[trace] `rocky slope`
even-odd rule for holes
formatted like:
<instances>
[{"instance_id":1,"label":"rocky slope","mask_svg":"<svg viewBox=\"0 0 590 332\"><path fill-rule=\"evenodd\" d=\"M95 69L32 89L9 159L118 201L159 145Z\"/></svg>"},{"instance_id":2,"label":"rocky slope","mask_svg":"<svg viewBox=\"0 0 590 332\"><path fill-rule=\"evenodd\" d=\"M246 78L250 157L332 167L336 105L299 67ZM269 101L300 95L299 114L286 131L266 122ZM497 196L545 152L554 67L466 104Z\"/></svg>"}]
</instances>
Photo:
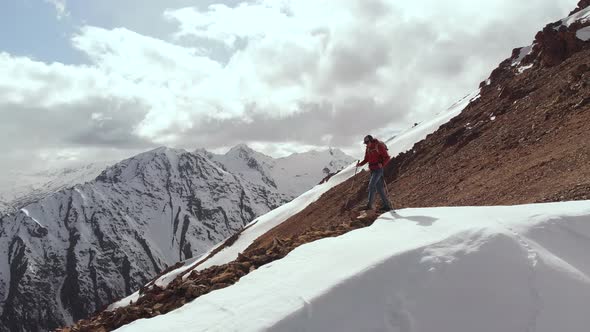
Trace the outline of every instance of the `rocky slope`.
<instances>
[{"instance_id":1,"label":"rocky slope","mask_svg":"<svg viewBox=\"0 0 590 332\"><path fill-rule=\"evenodd\" d=\"M480 97L472 101L461 113L411 149L397 156L386 168L386 179L390 196L396 208L412 206L495 205L583 199L590 197L590 37L586 38L590 10L588 1L582 0L570 17L549 25L538 34L530 47L515 50L512 56L501 64L481 86ZM356 219L354 212L366 202L367 171L334 187L319 199L259 238L232 262L179 276L166 288L152 287L144 291L142 299L133 305L102 313L64 330L77 331L109 330L143 317L152 317L173 310L202 295L233 284L247 273L284 256L299 245L327 237L337 236L372 223L374 218Z\"/></svg>"},{"instance_id":2,"label":"rocky slope","mask_svg":"<svg viewBox=\"0 0 590 332\"><path fill-rule=\"evenodd\" d=\"M15 214L5 215L0 220L0 250L5 254L0 257L0 294L1 302L0 329L14 331L34 331L51 329L80 319L139 288L155 275L178 261L201 255L216 243L241 230L244 225L259 215L290 200L293 189L276 185L278 181L259 166L265 162L274 167L277 162L241 145L221 157L202 151L191 153L181 150L159 148L128 159L106 169L93 181L62 190L39 201L25 206ZM333 152L325 151L320 159L328 162L314 169L302 164L300 171L309 174L308 182L322 180L324 167L349 163L351 158L341 154L342 161L333 157ZM240 172L233 173L227 170L245 165ZM265 178L268 182L258 182L257 178ZM309 153L309 159L315 158L314 153ZM221 163L231 159L233 163Z\"/></svg>"},{"instance_id":3,"label":"rocky slope","mask_svg":"<svg viewBox=\"0 0 590 332\"><path fill-rule=\"evenodd\" d=\"M580 32L590 27L590 7L575 12L573 17L549 25L537 34L531 47L514 50L513 55L493 71L489 79L481 84L481 98L469 105L463 112L409 152L400 156L390 166L387 173L393 200L397 206L494 205L581 199L590 198L590 121L590 37L581 39ZM583 0L579 6L588 6Z\"/></svg>"},{"instance_id":4,"label":"rocky slope","mask_svg":"<svg viewBox=\"0 0 590 332\"><path fill-rule=\"evenodd\" d=\"M590 6L583 0L573 15L578 20L565 27L564 22L573 21L569 18L548 25L536 36L532 47L514 50L513 55L493 71L489 79L481 84L480 97L473 100L460 114L418 143L409 151L400 154L386 167L385 175L390 197L396 208L409 207L493 205L507 205L554 201L590 199L590 39L583 40L576 37L579 31L590 25ZM273 239L302 236L314 229L328 229L342 222L343 211L361 207L366 200L366 189L359 184L352 192L349 206L339 205L350 185L351 180L325 194L321 199L259 239L251 248L263 248L269 246ZM365 184L368 180L368 173L357 175L355 182ZM560 62L547 61L561 58ZM337 205L341 210L330 208Z\"/></svg>"}]
</instances>

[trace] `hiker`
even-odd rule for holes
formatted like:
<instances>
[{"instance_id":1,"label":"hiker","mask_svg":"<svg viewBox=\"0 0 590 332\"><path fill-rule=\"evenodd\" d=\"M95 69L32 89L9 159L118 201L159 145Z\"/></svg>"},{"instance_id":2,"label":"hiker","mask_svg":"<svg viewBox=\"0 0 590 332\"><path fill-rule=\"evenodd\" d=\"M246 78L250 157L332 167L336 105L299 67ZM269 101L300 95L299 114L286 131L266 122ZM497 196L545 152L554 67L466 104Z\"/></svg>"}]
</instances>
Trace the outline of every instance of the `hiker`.
<instances>
[{"instance_id":1,"label":"hiker","mask_svg":"<svg viewBox=\"0 0 590 332\"><path fill-rule=\"evenodd\" d=\"M374 138L370 135L367 135L364 139L364 143L366 147L365 157L363 161L357 163L357 167L359 167L369 163L369 168L371 172L371 175L369 183L369 189L368 202L366 210L372 210L375 193L376 190L381 197L382 203L381 212L387 212L392 210L391 203L390 203L385 191L383 168L391 159L387 151L386 145L382 142Z\"/></svg>"}]
</instances>

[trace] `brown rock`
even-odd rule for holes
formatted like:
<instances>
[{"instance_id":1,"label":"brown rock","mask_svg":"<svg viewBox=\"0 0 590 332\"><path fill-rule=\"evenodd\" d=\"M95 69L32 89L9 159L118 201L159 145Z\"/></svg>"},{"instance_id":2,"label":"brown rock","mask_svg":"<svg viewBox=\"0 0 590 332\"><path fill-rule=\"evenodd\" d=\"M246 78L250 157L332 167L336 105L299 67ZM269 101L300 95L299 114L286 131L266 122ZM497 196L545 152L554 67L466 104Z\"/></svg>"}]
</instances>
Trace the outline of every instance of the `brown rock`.
<instances>
[{"instance_id":1,"label":"brown rock","mask_svg":"<svg viewBox=\"0 0 590 332\"><path fill-rule=\"evenodd\" d=\"M212 291L228 287L229 285L230 287L230 284L224 283L217 283L213 285L210 290Z\"/></svg>"},{"instance_id":2,"label":"brown rock","mask_svg":"<svg viewBox=\"0 0 590 332\"><path fill-rule=\"evenodd\" d=\"M576 9L569 13L570 16L580 11L589 6L590 6L590 0L580 0L580 2L578 4Z\"/></svg>"},{"instance_id":3,"label":"brown rock","mask_svg":"<svg viewBox=\"0 0 590 332\"><path fill-rule=\"evenodd\" d=\"M243 262L239 263L239 269L245 272L249 271L251 266L252 266L252 263L245 261L247 262Z\"/></svg>"},{"instance_id":4,"label":"brown rock","mask_svg":"<svg viewBox=\"0 0 590 332\"><path fill-rule=\"evenodd\" d=\"M224 283L228 282L231 280L236 278L235 274L231 272L224 272L224 273L211 279L211 283L213 284Z\"/></svg>"}]
</instances>

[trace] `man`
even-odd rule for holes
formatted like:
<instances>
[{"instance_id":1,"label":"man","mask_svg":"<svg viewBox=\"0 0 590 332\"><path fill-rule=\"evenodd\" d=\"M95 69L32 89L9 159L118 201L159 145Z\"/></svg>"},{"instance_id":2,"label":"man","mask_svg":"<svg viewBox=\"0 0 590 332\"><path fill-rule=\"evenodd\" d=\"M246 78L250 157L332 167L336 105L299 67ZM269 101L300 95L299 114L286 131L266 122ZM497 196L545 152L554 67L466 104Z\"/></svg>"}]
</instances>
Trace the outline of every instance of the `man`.
<instances>
[{"instance_id":1,"label":"man","mask_svg":"<svg viewBox=\"0 0 590 332\"><path fill-rule=\"evenodd\" d=\"M385 192L383 174L383 168L390 160L385 144L374 138L370 135L367 135L364 139L364 143L366 147L365 157L363 161L357 163L357 167L359 167L369 163L369 168L371 172L371 175L369 183L369 191L367 209L372 211L375 191L379 192L383 205L379 212L387 212L392 210L391 204Z\"/></svg>"}]
</instances>

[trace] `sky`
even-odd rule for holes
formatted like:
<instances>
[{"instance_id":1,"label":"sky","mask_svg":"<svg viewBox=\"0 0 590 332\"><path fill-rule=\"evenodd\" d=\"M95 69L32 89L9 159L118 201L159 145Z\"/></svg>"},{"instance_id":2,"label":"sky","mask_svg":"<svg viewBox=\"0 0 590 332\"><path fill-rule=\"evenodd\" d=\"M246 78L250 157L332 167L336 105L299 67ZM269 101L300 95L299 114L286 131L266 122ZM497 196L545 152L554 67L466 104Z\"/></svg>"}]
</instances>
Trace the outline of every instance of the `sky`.
<instances>
[{"instance_id":1,"label":"sky","mask_svg":"<svg viewBox=\"0 0 590 332\"><path fill-rule=\"evenodd\" d=\"M476 88L502 60L509 57L513 48L529 45L542 26L567 16L578 0L490 0L483 3L465 0L260 0L256 1L120 0L20 0L0 2L0 178L9 174L101 160L118 160L161 145L190 150L201 148L217 151L242 143L275 157L316 148L337 147L355 156L361 152L363 136L367 134L387 138L417 122L427 120Z\"/></svg>"}]
</instances>

